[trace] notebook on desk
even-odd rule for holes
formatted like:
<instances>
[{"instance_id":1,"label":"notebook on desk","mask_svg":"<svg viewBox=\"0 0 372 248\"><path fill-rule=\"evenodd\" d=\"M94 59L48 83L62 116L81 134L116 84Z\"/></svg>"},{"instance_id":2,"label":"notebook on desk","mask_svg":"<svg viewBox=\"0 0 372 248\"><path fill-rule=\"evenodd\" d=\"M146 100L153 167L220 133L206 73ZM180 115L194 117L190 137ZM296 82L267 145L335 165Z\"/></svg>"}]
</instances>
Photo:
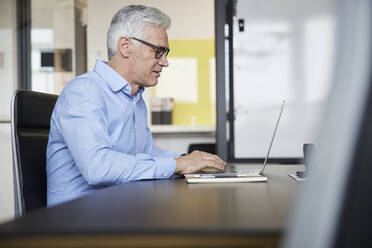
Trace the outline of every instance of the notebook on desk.
<instances>
[{"instance_id":1,"label":"notebook on desk","mask_svg":"<svg viewBox=\"0 0 372 248\"><path fill-rule=\"evenodd\" d=\"M285 105L285 101L283 100L278 119L277 119L273 134L270 141L269 146L262 168L258 169L240 170L236 170L228 165L226 170L222 172L212 173L205 173L185 174L185 179L187 183L215 183L238 182L264 182L268 180L267 176L265 176L264 172L266 167L268 158L270 154L272 146L282 114Z\"/></svg>"}]
</instances>

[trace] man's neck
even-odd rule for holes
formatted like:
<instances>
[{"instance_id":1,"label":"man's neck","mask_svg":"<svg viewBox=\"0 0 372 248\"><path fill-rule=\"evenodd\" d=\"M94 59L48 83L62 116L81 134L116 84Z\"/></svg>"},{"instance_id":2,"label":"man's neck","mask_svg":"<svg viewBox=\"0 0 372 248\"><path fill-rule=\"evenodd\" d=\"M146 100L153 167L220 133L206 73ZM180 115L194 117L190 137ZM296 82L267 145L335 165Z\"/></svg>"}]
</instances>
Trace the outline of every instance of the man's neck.
<instances>
[{"instance_id":1,"label":"man's neck","mask_svg":"<svg viewBox=\"0 0 372 248\"><path fill-rule=\"evenodd\" d=\"M139 91L140 86L136 84L132 85L134 84L131 84L132 88L132 89L131 93L132 97Z\"/></svg>"},{"instance_id":2,"label":"man's neck","mask_svg":"<svg viewBox=\"0 0 372 248\"><path fill-rule=\"evenodd\" d=\"M130 84L132 89L131 92L132 97L139 91L140 85L139 85L135 83L128 77L128 73L124 70L129 67L125 65L114 58L108 62L108 65L117 72L124 78L126 79L129 84Z\"/></svg>"}]
</instances>

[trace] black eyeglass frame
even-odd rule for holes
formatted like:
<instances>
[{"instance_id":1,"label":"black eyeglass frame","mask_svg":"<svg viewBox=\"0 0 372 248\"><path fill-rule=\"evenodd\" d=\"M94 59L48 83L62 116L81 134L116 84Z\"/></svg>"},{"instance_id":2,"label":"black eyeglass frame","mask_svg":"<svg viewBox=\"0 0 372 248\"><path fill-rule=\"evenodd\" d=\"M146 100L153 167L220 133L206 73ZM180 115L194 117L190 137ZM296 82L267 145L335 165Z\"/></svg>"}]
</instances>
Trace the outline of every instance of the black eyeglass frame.
<instances>
[{"instance_id":1,"label":"black eyeglass frame","mask_svg":"<svg viewBox=\"0 0 372 248\"><path fill-rule=\"evenodd\" d=\"M140 42L154 49L155 49L155 57L156 59L160 59L165 53L167 56L171 49L163 47L154 45L154 44L148 42L134 37L130 37L130 38Z\"/></svg>"}]
</instances>

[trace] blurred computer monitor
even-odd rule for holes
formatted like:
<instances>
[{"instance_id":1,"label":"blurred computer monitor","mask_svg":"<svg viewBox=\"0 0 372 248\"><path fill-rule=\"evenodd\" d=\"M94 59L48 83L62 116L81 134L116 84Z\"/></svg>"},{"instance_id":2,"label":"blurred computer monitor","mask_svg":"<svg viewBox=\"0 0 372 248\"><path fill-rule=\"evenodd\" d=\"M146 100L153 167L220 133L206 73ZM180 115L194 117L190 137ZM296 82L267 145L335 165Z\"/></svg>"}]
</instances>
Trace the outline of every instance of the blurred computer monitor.
<instances>
[{"instance_id":1,"label":"blurred computer monitor","mask_svg":"<svg viewBox=\"0 0 372 248\"><path fill-rule=\"evenodd\" d=\"M69 72L73 71L72 70L72 49L56 49L50 50L44 49L40 51L40 70L43 71Z\"/></svg>"}]
</instances>

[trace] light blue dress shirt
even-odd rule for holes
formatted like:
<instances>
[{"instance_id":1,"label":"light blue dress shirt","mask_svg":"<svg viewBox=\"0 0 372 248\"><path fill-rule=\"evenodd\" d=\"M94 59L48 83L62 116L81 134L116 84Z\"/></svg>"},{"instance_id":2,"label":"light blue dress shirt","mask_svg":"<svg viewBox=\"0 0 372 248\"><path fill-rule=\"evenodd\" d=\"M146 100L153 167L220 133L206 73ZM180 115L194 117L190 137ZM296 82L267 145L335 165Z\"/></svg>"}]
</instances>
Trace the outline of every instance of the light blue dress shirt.
<instances>
[{"instance_id":1,"label":"light blue dress shirt","mask_svg":"<svg viewBox=\"0 0 372 248\"><path fill-rule=\"evenodd\" d=\"M134 180L169 177L174 173L176 164L175 159L179 154L161 150L155 146L148 126L147 111L142 95L143 89L140 89L132 98L131 93L131 85L119 74L104 62L97 60L94 71L85 73L72 80L64 89L58 99L51 117L49 138L47 149L47 205L50 206L70 200L109 185L119 184Z\"/></svg>"}]
</instances>

